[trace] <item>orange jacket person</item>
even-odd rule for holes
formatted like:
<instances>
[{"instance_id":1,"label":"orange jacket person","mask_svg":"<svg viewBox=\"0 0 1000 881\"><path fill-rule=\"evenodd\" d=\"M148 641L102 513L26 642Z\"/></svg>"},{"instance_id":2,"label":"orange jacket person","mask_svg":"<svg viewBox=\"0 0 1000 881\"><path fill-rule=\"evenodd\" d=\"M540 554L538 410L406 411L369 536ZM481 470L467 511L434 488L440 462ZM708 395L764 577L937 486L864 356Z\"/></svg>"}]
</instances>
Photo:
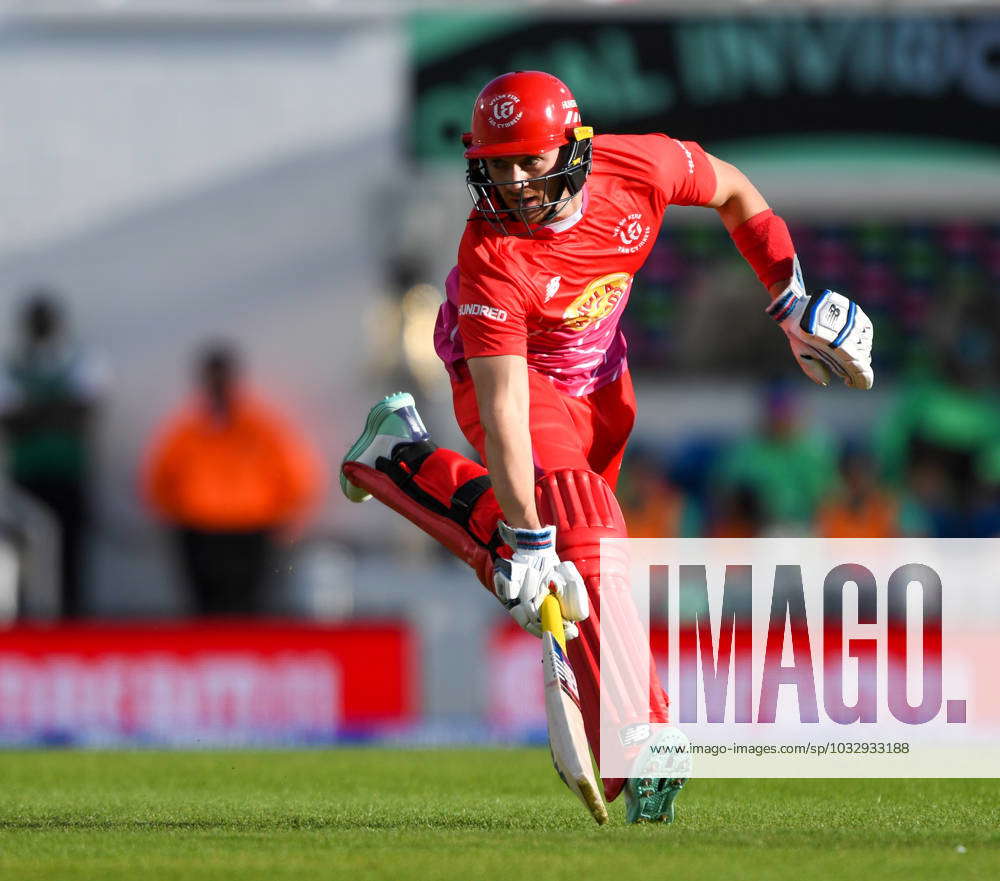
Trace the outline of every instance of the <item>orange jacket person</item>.
<instances>
[{"instance_id":1,"label":"orange jacket person","mask_svg":"<svg viewBox=\"0 0 1000 881\"><path fill-rule=\"evenodd\" d=\"M240 388L236 356L228 348L216 347L207 351L199 363L200 390L194 400L171 418L150 449L144 478L146 495L162 518L175 527L184 566L201 613L248 613L257 608L262 580L268 571L275 533L300 517L319 491L320 472L312 450L275 414Z\"/></svg>"}]
</instances>

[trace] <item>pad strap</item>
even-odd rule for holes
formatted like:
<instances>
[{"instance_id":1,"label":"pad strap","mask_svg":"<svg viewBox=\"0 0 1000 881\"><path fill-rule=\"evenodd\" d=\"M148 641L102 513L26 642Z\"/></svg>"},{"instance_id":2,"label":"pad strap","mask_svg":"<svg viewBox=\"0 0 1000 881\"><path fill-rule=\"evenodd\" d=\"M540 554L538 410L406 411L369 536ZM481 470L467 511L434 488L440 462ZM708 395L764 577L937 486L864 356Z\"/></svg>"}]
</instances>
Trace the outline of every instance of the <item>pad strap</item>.
<instances>
[{"instance_id":1,"label":"pad strap","mask_svg":"<svg viewBox=\"0 0 1000 881\"><path fill-rule=\"evenodd\" d=\"M457 488L452 495L449 516L463 527L467 527L474 507L482 495L493 486L488 475L481 476L471 479Z\"/></svg>"},{"instance_id":2,"label":"pad strap","mask_svg":"<svg viewBox=\"0 0 1000 881\"><path fill-rule=\"evenodd\" d=\"M380 468L376 470L364 464L349 461L343 464L342 470L351 483L364 489L377 499L405 517L473 568L483 585L493 592L492 571L496 547L499 541L495 534L486 546L479 541L451 515L450 509L422 491L410 480L405 487L397 484L386 470Z\"/></svg>"},{"instance_id":3,"label":"pad strap","mask_svg":"<svg viewBox=\"0 0 1000 881\"><path fill-rule=\"evenodd\" d=\"M433 513L448 517L464 529L468 528L473 509L478 501L492 486L489 476L485 474L469 479L454 489L447 504L420 486L415 478L426 461L438 448L432 441L397 444L390 459L380 456L376 461L376 470L386 473L398 487Z\"/></svg>"},{"instance_id":4,"label":"pad strap","mask_svg":"<svg viewBox=\"0 0 1000 881\"><path fill-rule=\"evenodd\" d=\"M438 447L428 440L408 443L399 443L394 447L391 459L380 457L376 460L376 469L387 473L397 485L403 487L410 483L424 462Z\"/></svg>"}]
</instances>

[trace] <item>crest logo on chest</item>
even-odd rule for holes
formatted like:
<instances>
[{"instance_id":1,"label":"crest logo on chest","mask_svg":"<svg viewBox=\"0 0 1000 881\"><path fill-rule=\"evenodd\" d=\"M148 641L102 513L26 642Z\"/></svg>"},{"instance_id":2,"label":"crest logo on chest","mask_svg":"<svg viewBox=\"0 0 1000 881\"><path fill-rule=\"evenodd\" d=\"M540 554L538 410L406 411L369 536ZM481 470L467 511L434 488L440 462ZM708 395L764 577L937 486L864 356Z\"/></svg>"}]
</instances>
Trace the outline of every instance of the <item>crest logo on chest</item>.
<instances>
[{"instance_id":1,"label":"crest logo on chest","mask_svg":"<svg viewBox=\"0 0 1000 881\"><path fill-rule=\"evenodd\" d=\"M631 280L630 273L619 272L599 277L588 284L581 295L576 298L563 313L563 326L570 330L580 332L614 312L618 305L627 294Z\"/></svg>"},{"instance_id":2,"label":"crest logo on chest","mask_svg":"<svg viewBox=\"0 0 1000 881\"><path fill-rule=\"evenodd\" d=\"M636 253L646 245L651 233L651 225L643 225L643 218L641 213L632 213L622 218L615 226L612 235L617 241L617 250L621 253L627 254Z\"/></svg>"}]
</instances>

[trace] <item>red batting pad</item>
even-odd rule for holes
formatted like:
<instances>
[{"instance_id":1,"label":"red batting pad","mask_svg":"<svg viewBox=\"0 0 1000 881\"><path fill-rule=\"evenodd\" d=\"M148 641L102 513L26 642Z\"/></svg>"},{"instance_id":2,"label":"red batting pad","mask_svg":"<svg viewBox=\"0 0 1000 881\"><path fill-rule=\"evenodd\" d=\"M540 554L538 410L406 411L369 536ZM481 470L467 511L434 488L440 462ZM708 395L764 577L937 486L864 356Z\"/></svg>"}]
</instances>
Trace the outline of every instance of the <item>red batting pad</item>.
<instances>
[{"instance_id":1,"label":"red batting pad","mask_svg":"<svg viewBox=\"0 0 1000 881\"><path fill-rule=\"evenodd\" d=\"M612 583L601 583L601 559L600 538L605 537L626 538L626 525L618 502L607 482L599 475L588 471L565 469L546 474L536 482L536 503L540 520L557 526L557 549L560 559L572 561L585 581L591 606L590 616L579 624L580 636L568 643L567 649L578 683L585 726L591 749L599 758L601 730L601 675L609 677L610 692L616 695L618 706L609 708L609 716L620 726L635 722L668 722L668 699L659 681L652 656L630 598L627 580L627 565L604 567ZM620 793L625 780L606 777L603 781L607 800L612 800ZM601 671L601 638L610 642L603 656L614 660L613 668ZM648 665L648 701L638 685L647 681L646 675L638 672Z\"/></svg>"},{"instance_id":2,"label":"red batting pad","mask_svg":"<svg viewBox=\"0 0 1000 881\"><path fill-rule=\"evenodd\" d=\"M401 514L473 568L483 585L492 592L492 559L487 549L475 541L473 537L455 521L427 509L397 486L387 474L356 462L346 462L341 468L351 483L364 489L381 502Z\"/></svg>"}]
</instances>

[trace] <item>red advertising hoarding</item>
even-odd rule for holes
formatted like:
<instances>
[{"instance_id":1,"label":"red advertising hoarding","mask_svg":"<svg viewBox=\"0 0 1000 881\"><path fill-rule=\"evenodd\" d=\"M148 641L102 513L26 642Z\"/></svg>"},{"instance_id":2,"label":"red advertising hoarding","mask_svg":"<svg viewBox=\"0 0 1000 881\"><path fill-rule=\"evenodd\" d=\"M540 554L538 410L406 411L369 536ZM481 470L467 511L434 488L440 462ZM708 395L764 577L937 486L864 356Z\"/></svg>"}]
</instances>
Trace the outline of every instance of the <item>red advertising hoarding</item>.
<instances>
[{"instance_id":1,"label":"red advertising hoarding","mask_svg":"<svg viewBox=\"0 0 1000 881\"><path fill-rule=\"evenodd\" d=\"M192 746L243 743L308 743L366 734L411 723L417 711L418 660L414 636L406 625L395 623L356 623L334 626L289 623L232 621L129 624L20 625L0 632L0 742L139 743Z\"/></svg>"},{"instance_id":2,"label":"red advertising hoarding","mask_svg":"<svg viewBox=\"0 0 1000 881\"><path fill-rule=\"evenodd\" d=\"M538 639L527 633L511 621L505 621L494 628L489 641L488 722L504 736L514 738L543 736L546 728L544 693L541 673L541 649ZM953 684L976 705L978 723L985 726L1000 725L1000 704L988 674L982 673L996 668L1000 653L993 633L962 629L953 634L954 643L963 646L963 658L955 664ZM668 631L663 625L653 625L650 638L661 683L667 683ZM697 645L694 628L686 625L680 632L681 646L687 645L690 649ZM906 658L893 649L887 649L887 664L906 668ZM831 652L829 632L825 632L824 643L815 660L818 669L825 654ZM877 689L877 683L867 679L859 681L858 691ZM702 669L699 654L686 655L696 670ZM849 669L856 672L856 659ZM719 650L716 644L710 651Z\"/></svg>"},{"instance_id":3,"label":"red advertising hoarding","mask_svg":"<svg viewBox=\"0 0 1000 881\"><path fill-rule=\"evenodd\" d=\"M539 640L510 621L505 621L497 625L490 637L489 644L488 721L493 728L509 737L537 737L546 731L546 718L543 679L541 673L541 645ZM667 652L667 633L665 627L653 626L651 636L654 654L662 677L665 671Z\"/></svg>"}]
</instances>

